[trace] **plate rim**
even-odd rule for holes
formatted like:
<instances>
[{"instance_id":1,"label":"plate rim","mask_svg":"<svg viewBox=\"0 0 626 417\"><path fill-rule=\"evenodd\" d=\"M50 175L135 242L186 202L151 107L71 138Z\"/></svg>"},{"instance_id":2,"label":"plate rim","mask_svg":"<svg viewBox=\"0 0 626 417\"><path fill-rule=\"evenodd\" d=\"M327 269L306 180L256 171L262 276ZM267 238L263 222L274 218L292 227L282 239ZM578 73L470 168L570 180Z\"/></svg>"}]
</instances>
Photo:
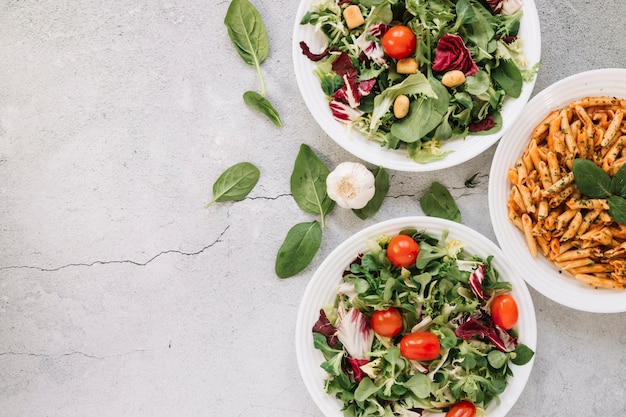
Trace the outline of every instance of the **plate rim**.
<instances>
[{"instance_id":1,"label":"plate rim","mask_svg":"<svg viewBox=\"0 0 626 417\"><path fill-rule=\"evenodd\" d=\"M541 255L533 259L527 251L520 253L520 233L510 222L505 212L504 191L507 184L505 168L512 165L513 152L518 148L522 149L526 142L521 135L527 138L530 132L550 111L564 106L570 102L588 95L600 95L592 91L616 90L614 82L617 77L626 78L626 68L599 68L573 74L555 82L539 92L527 103L516 124L501 139L496 149L492 162L489 175L488 199L491 222L497 240L505 255L518 258L528 271L524 276L528 285L544 296L559 304L576 310L594 313L619 313L626 312L626 291L595 289L578 282L573 278L558 273L558 268ZM548 282L540 279L547 271L554 272L552 281ZM576 297L567 296L566 288L575 291ZM626 100L626 85L620 88ZM616 299L622 303L607 303ZM557 286L556 282L563 284L567 287ZM602 95L613 95L606 93Z\"/></svg>"},{"instance_id":2,"label":"plate rim","mask_svg":"<svg viewBox=\"0 0 626 417\"><path fill-rule=\"evenodd\" d=\"M456 144L462 144L467 138L479 142L478 146L467 145L453 152L462 156L453 158L449 155L441 160L422 164L411 160L405 151L387 149L372 141L368 141L361 133L355 131L345 135L348 128L333 119L329 111L322 116L314 106L314 102L305 98L313 94L319 98L314 101L325 99L319 86L316 91L310 92L306 87L305 81L310 81L314 65L301 53L299 44L305 29L314 30L300 24L303 15L312 5L315 0L300 0L292 31L292 63L300 95L308 110L318 125L330 139L350 154L371 164L382 166L388 169L407 172L430 172L450 168L472 160L485 152L500 140L519 116L532 95L537 77L536 73L530 82L524 82L520 98L507 98L508 102L512 99L515 106L512 116L507 118L501 130L491 135L476 136L454 139L443 144L444 151ZM530 33L523 33L524 51L530 65L541 64L541 38L540 21L534 0L524 0L523 7L522 29ZM300 68L309 67L308 72ZM342 141L334 135L342 136Z\"/></svg>"},{"instance_id":3,"label":"plate rim","mask_svg":"<svg viewBox=\"0 0 626 417\"><path fill-rule=\"evenodd\" d=\"M466 225L448 220L425 216L406 216L386 220L366 227L352 235L336 246L315 271L303 294L297 316L295 338L297 362L301 377L311 397L322 412L328 417L343 417L338 407L342 404L333 397L324 392L322 387L325 374L319 365L323 359L320 353L314 349L311 329L319 310L326 302L320 301L321 305L309 305L314 303L312 299L317 286L326 281L331 285L333 277L328 277L326 269L335 268L336 278L339 282L341 272L365 245L367 239L375 237L383 233L396 233L408 227L422 229L440 239L443 230L449 231L450 238L459 235L472 237L472 242L465 242L470 253L494 256L494 263L501 274L504 270L508 273L507 280L513 283L513 292L521 296L518 301L525 314L519 323L525 327L521 341L536 352L537 342L537 321L533 300L526 284L498 246L484 235ZM520 367L512 365L516 383L508 385L508 396L500 395L501 402L494 412L489 413L491 417L504 417L517 401L526 385L533 367L535 354L529 363ZM317 357L317 368L313 367L312 357ZM473 250L471 244L481 247ZM488 409L492 409L496 404L492 404ZM334 292L332 287L327 293Z\"/></svg>"}]
</instances>

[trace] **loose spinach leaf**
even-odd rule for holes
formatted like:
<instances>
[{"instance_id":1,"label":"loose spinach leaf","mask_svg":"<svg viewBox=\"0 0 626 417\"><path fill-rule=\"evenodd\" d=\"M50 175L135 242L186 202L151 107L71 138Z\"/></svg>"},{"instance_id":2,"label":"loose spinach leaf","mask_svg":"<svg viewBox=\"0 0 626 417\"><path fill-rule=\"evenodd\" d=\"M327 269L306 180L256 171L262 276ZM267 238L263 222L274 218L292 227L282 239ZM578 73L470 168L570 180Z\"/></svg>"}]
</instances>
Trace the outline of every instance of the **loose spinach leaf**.
<instances>
[{"instance_id":1,"label":"loose spinach leaf","mask_svg":"<svg viewBox=\"0 0 626 417\"><path fill-rule=\"evenodd\" d=\"M607 200L609 207L609 213L614 220L619 223L626 225L626 201L623 197L617 196L612 196Z\"/></svg>"},{"instance_id":2,"label":"loose spinach leaf","mask_svg":"<svg viewBox=\"0 0 626 417\"><path fill-rule=\"evenodd\" d=\"M611 190L613 194L616 194L626 198L626 165L623 165L617 172L613 177L611 183Z\"/></svg>"},{"instance_id":3,"label":"loose spinach leaf","mask_svg":"<svg viewBox=\"0 0 626 417\"><path fill-rule=\"evenodd\" d=\"M322 237L322 229L320 225L317 221L296 224L288 232L286 237L278 251L275 266L276 275L280 278L286 278L294 276L306 268L310 263L319 249Z\"/></svg>"},{"instance_id":4,"label":"loose spinach leaf","mask_svg":"<svg viewBox=\"0 0 626 417\"><path fill-rule=\"evenodd\" d=\"M241 162L230 167L221 174L213 185L213 199L206 204L204 208L207 208L215 202L233 201L240 200L246 197L256 184L260 176L260 172L258 168L249 162Z\"/></svg>"},{"instance_id":5,"label":"loose spinach leaf","mask_svg":"<svg viewBox=\"0 0 626 417\"><path fill-rule=\"evenodd\" d=\"M581 193L588 197L595 198L605 198L611 196L611 180L610 176L593 162L590 160L578 158L574 160L572 167L572 171L574 175L575 182Z\"/></svg>"},{"instance_id":6,"label":"loose spinach leaf","mask_svg":"<svg viewBox=\"0 0 626 417\"><path fill-rule=\"evenodd\" d=\"M277 111L267 99L260 94L254 91L246 91L243 96L244 101L251 109L255 110L268 117L271 122L275 125L280 127L283 124Z\"/></svg>"},{"instance_id":7,"label":"loose spinach leaf","mask_svg":"<svg viewBox=\"0 0 626 417\"><path fill-rule=\"evenodd\" d=\"M308 145L302 144L295 161L290 181L291 192L298 206L304 211L313 214L317 214L321 215L321 223L322 229L325 225L325 216L334 208L335 202L328 197L326 186L326 178L330 171L327 167L312 150Z\"/></svg>"},{"instance_id":8,"label":"loose spinach leaf","mask_svg":"<svg viewBox=\"0 0 626 417\"><path fill-rule=\"evenodd\" d=\"M429 192L425 193L420 199L420 205L425 214L429 216L443 218L461 223L461 213L453 198L445 186L438 182L432 182Z\"/></svg>"},{"instance_id":9,"label":"loose spinach leaf","mask_svg":"<svg viewBox=\"0 0 626 417\"><path fill-rule=\"evenodd\" d=\"M361 209L353 209L353 211L360 219L364 220L372 216L380 209L389 189L389 176L386 170L382 167L378 167L373 173L375 178L375 193L371 200L367 204L366 206Z\"/></svg>"},{"instance_id":10,"label":"loose spinach leaf","mask_svg":"<svg viewBox=\"0 0 626 417\"><path fill-rule=\"evenodd\" d=\"M225 17L224 22L228 30L229 36L241 58L248 64L258 68L268 55L269 49L269 41L265 25L259 12L249 0L232 0Z\"/></svg>"},{"instance_id":11,"label":"loose spinach leaf","mask_svg":"<svg viewBox=\"0 0 626 417\"><path fill-rule=\"evenodd\" d=\"M491 74L493 78L504 91L508 95L517 99L520 96L523 84L523 80L522 75L517 65L511 60L501 60L499 65L493 70Z\"/></svg>"}]
</instances>

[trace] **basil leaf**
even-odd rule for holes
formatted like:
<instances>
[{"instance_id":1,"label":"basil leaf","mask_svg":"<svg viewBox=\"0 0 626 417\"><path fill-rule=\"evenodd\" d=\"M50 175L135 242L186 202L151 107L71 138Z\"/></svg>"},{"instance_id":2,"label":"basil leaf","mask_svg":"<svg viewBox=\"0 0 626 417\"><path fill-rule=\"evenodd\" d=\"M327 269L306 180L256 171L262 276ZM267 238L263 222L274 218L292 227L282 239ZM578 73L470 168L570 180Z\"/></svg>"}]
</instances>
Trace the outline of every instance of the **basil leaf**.
<instances>
[{"instance_id":1,"label":"basil leaf","mask_svg":"<svg viewBox=\"0 0 626 417\"><path fill-rule=\"evenodd\" d=\"M240 200L246 197L256 184L260 176L260 172L258 168L249 162L241 162L230 167L221 174L213 185L213 199L204 206L207 208L215 202L233 201Z\"/></svg>"},{"instance_id":2,"label":"basil leaf","mask_svg":"<svg viewBox=\"0 0 626 417\"><path fill-rule=\"evenodd\" d=\"M241 58L248 64L258 68L268 55L269 49L269 41L266 29L261 16L257 9L252 4L249 0L233 0L228 8L224 21L228 31L229 36Z\"/></svg>"},{"instance_id":3,"label":"basil leaf","mask_svg":"<svg viewBox=\"0 0 626 417\"><path fill-rule=\"evenodd\" d=\"M626 165L623 165L617 172L613 177L611 183L611 190L613 194L619 195L626 198Z\"/></svg>"},{"instance_id":4,"label":"basil leaf","mask_svg":"<svg viewBox=\"0 0 626 417\"><path fill-rule=\"evenodd\" d=\"M255 110L268 117L269 120L275 125L280 127L282 124L279 114L268 100L260 94L254 91L246 91L243 96L244 101L251 109Z\"/></svg>"},{"instance_id":5,"label":"basil leaf","mask_svg":"<svg viewBox=\"0 0 626 417\"><path fill-rule=\"evenodd\" d=\"M425 214L429 216L443 218L461 223L461 214L459 209L447 188L438 182L433 182L428 193L424 194L420 199L420 205Z\"/></svg>"},{"instance_id":6,"label":"basil leaf","mask_svg":"<svg viewBox=\"0 0 626 417\"><path fill-rule=\"evenodd\" d=\"M605 198L611 195L611 180L610 176L594 163L590 160L577 158L573 161L572 170L574 176L575 182L581 193L588 197L595 198Z\"/></svg>"},{"instance_id":7,"label":"basil leaf","mask_svg":"<svg viewBox=\"0 0 626 417\"><path fill-rule=\"evenodd\" d=\"M322 230L320 224L316 221L296 224L288 232L286 237L278 251L275 266L276 275L280 278L287 278L295 275L305 269L310 263L319 249L322 237Z\"/></svg>"},{"instance_id":8,"label":"basil leaf","mask_svg":"<svg viewBox=\"0 0 626 417\"><path fill-rule=\"evenodd\" d=\"M617 196L612 196L607 200L609 207L609 213L614 220L619 223L626 225L626 201L623 197Z\"/></svg>"},{"instance_id":9,"label":"basil leaf","mask_svg":"<svg viewBox=\"0 0 626 417\"><path fill-rule=\"evenodd\" d=\"M389 189L389 175L383 167L379 167L373 172L375 179L375 193L371 200L368 202L366 206L360 209L353 209L353 211L360 219L364 220L375 214L381 207Z\"/></svg>"},{"instance_id":10,"label":"basil leaf","mask_svg":"<svg viewBox=\"0 0 626 417\"><path fill-rule=\"evenodd\" d=\"M523 84L522 74L516 64L511 60L501 60L499 66L494 69L491 73L492 77L505 92L509 96L516 98L520 96Z\"/></svg>"},{"instance_id":11,"label":"basil leaf","mask_svg":"<svg viewBox=\"0 0 626 417\"><path fill-rule=\"evenodd\" d=\"M302 144L296 158L290 181L291 192L298 206L304 211L313 214L317 214L321 215L321 226L324 227L325 223L325 215L333 209L335 202L328 197L326 189L326 178L330 171L327 167L311 149L308 145Z\"/></svg>"}]
</instances>

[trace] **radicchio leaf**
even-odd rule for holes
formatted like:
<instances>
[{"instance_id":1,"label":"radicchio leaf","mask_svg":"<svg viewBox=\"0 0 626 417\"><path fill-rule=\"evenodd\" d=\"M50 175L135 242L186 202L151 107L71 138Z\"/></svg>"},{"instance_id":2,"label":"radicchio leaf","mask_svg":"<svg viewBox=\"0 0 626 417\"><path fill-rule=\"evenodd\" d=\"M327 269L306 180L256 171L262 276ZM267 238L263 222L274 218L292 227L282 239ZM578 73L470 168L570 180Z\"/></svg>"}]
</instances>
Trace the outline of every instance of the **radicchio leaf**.
<instances>
[{"instance_id":1,"label":"radicchio leaf","mask_svg":"<svg viewBox=\"0 0 626 417\"><path fill-rule=\"evenodd\" d=\"M358 106L360 100L357 96L357 89L358 91L357 83L358 73L351 60L348 54L343 52L332 62L332 70L340 76L344 82L344 86L346 89L346 100L350 107L354 108Z\"/></svg>"},{"instance_id":2,"label":"radicchio leaf","mask_svg":"<svg viewBox=\"0 0 626 417\"><path fill-rule=\"evenodd\" d=\"M489 297L483 292L482 284L485 278L485 274L486 264L482 264L477 268L473 271L469 278L468 283L472 291L477 298L481 300L485 300Z\"/></svg>"},{"instance_id":3,"label":"radicchio leaf","mask_svg":"<svg viewBox=\"0 0 626 417\"><path fill-rule=\"evenodd\" d=\"M303 41L302 40L299 44L300 47L303 55L307 56L310 60L315 62L319 61L337 49L336 47L328 48L318 54L311 52L309 46Z\"/></svg>"},{"instance_id":4,"label":"radicchio leaf","mask_svg":"<svg viewBox=\"0 0 626 417\"><path fill-rule=\"evenodd\" d=\"M477 336L482 339L487 338L495 345L497 349L503 352L510 352L514 350L517 345L517 340L508 333L491 322L487 325L480 321L475 317L471 317L464 323L459 326L455 331L456 336L464 340L468 340L474 336Z\"/></svg>"},{"instance_id":5,"label":"radicchio leaf","mask_svg":"<svg viewBox=\"0 0 626 417\"><path fill-rule=\"evenodd\" d=\"M332 100L329 104L333 117L337 120L341 122L349 122L355 119L363 114L361 110L353 108L349 105L341 101L336 100Z\"/></svg>"},{"instance_id":6,"label":"radicchio leaf","mask_svg":"<svg viewBox=\"0 0 626 417\"><path fill-rule=\"evenodd\" d=\"M366 359L357 359L348 357L347 361L351 368L355 382L358 383L362 380L364 376L366 376L365 372L362 371L360 367L370 362Z\"/></svg>"},{"instance_id":7,"label":"radicchio leaf","mask_svg":"<svg viewBox=\"0 0 626 417\"><path fill-rule=\"evenodd\" d=\"M489 114L486 118L480 121L472 123L468 126L468 130L471 132L476 132L485 131L490 129L496 125L493 115Z\"/></svg>"},{"instance_id":8,"label":"radicchio leaf","mask_svg":"<svg viewBox=\"0 0 626 417\"><path fill-rule=\"evenodd\" d=\"M330 322L324 310L325 309L320 309L320 313L319 318L312 328L312 332L321 334L326 337L327 342L330 347L334 347L337 343L338 339L336 333L337 335L337 330Z\"/></svg>"},{"instance_id":9,"label":"radicchio leaf","mask_svg":"<svg viewBox=\"0 0 626 417\"><path fill-rule=\"evenodd\" d=\"M366 316L355 308L350 308L342 318L337 330L337 336L348 353L350 357L357 359L367 359L370 353L374 337L374 333L370 326L369 321Z\"/></svg>"},{"instance_id":10,"label":"radicchio leaf","mask_svg":"<svg viewBox=\"0 0 626 417\"><path fill-rule=\"evenodd\" d=\"M452 70L460 70L467 76L475 75L478 71L478 67L472 58L469 50L465 45L462 38L460 36L447 33L439 39L435 52L435 58L431 69L437 72L446 72Z\"/></svg>"}]
</instances>

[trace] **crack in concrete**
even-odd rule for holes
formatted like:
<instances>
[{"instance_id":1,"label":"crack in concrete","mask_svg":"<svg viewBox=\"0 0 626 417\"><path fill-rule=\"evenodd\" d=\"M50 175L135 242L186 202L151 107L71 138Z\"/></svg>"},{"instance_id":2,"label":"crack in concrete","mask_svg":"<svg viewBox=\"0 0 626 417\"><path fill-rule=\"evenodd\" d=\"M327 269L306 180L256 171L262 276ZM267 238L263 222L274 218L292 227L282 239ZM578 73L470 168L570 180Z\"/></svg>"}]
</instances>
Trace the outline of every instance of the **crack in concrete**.
<instances>
[{"instance_id":1,"label":"crack in concrete","mask_svg":"<svg viewBox=\"0 0 626 417\"><path fill-rule=\"evenodd\" d=\"M14 352L10 351L6 352L0 352L0 357L5 356L24 356L40 358L61 359L59 358L74 356L80 356L91 359L102 360L106 359L119 357L123 357L139 353L145 353L150 351L148 350L141 350L141 349L123 353L101 356L94 355L79 351L73 351L65 353L55 355L51 354L35 353L25 352Z\"/></svg>"},{"instance_id":2,"label":"crack in concrete","mask_svg":"<svg viewBox=\"0 0 626 417\"><path fill-rule=\"evenodd\" d=\"M162 256L168 254L177 254L185 256L195 256L200 254L209 249L216 244L220 242L222 237L231 226L227 226L214 241L196 251L188 252L173 249L160 252L150 258L146 262L141 262L130 259L118 260L98 260L87 263L72 263L52 268L48 268L36 266L24 265L12 265L0 267L0 271L14 269L34 269L43 272L56 272L71 267L90 267L96 265L121 264L130 264L138 266L145 266Z\"/></svg>"}]
</instances>

